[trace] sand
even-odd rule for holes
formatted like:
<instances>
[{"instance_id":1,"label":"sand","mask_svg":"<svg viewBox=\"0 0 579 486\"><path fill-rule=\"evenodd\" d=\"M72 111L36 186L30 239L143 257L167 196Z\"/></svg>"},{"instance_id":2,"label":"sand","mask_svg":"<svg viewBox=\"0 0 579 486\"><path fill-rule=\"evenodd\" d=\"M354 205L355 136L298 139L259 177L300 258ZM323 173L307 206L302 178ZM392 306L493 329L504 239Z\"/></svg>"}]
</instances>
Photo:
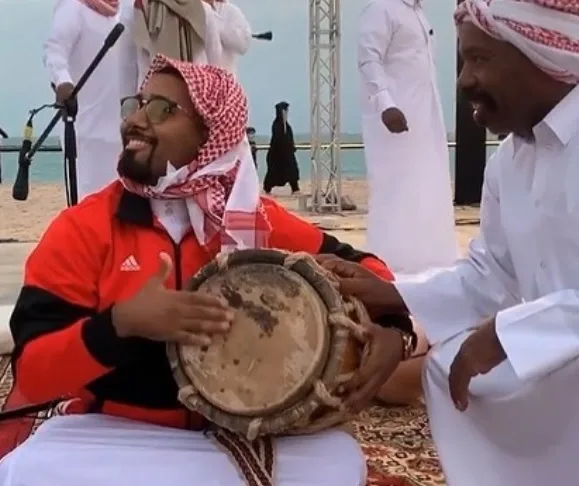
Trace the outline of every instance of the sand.
<instances>
[{"instance_id":1,"label":"sand","mask_svg":"<svg viewBox=\"0 0 579 486\"><path fill-rule=\"evenodd\" d=\"M55 184L35 184L31 186L28 201L20 202L12 199L12 188L10 184L1 184L0 189L0 242L12 241L27 242L37 241L48 224L66 205L66 199L63 187ZM288 208L354 245L363 245L366 226L365 217L367 202L367 185L365 180L343 180L341 193L350 197L359 208L353 212L345 212L341 215L305 213L299 211L299 198L290 195L289 187L274 189L273 196ZM478 232L478 208L456 207L457 235L460 245L464 249L467 243ZM310 184L304 180L301 185L303 194L309 194Z\"/></svg>"}]
</instances>

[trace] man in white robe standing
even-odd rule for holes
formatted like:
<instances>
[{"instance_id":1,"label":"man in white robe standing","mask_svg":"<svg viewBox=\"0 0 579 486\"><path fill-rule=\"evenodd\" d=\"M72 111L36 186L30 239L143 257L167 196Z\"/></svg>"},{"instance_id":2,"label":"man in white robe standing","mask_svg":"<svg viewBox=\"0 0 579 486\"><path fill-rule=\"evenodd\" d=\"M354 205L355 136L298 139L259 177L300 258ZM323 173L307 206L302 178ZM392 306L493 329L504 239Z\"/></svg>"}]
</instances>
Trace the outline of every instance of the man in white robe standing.
<instances>
[{"instance_id":1,"label":"man in white robe standing","mask_svg":"<svg viewBox=\"0 0 579 486\"><path fill-rule=\"evenodd\" d=\"M237 65L239 56L243 56L248 51L252 38L252 33L250 24L240 8L228 0L215 0L213 3L217 18L222 49L221 67L236 76L237 72Z\"/></svg>"},{"instance_id":2,"label":"man in white robe standing","mask_svg":"<svg viewBox=\"0 0 579 486\"><path fill-rule=\"evenodd\" d=\"M447 140L437 85L433 51L433 31L425 15L419 0L370 0L361 13L358 40L358 69L361 83L363 139L369 189L367 243L367 249L387 261L394 271L400 273L415 273L429 268L451 265L458 256L454 227L454 220ZM425 238L430 244L423 245Z\"/></svg>"},{"instance_id":3,"label":"man in white robe standing","mask_svg":"<svg viewBox=\"0 0 579 486\"><path fill-rule=\"evenodd\" d=\"M378 280L359 268L340 261L325 264L341 274L342 292L356 295L378 312L410 311L424 325L433 347L427 360L424 378L431 429L449 486L541 486L548 484L574 485L578 483L579 401L579 190L579 2L575 0L464 0L456 14L460 50L464 63L458 84L473 104L475 119L494 133L511 133L487 165L482 197L480 234L470 245L468 256L454 266L392 285Z\"/></svg>"},{"instance_id":4,"label":"man in white robe standing","mask_svg":"<svg viewBox=\"0 0 579 486\"><path fill-rule=\"evenodd\" d=\"M130 96L139 90L138 78L137 48L134 39L134 21L135 13L134 0L121 0L120 7L119 20L125 27L125 31L118 41L119 49L119 65L120 87L120 93L121 99Z\"/></svg>"},{"instance_id":5,"label":"man in white robe standing","mask_svg":"<svg viewBox=\"0 0 579 486\"><path fill-rule=\"evenodd\" d=\"M107 53L81 90L77 96L78 110L75 126L76 132L77 154L76 166L77 174L78 200L101 189L117 178L117 160L121 150L121 140L118 128L121 118L120 109L119 52L116 44ZM50 74L51 81L55 88L57 102L61 103L69 97L74 86L102 47L105 39L119 19L119 0L57 0L48 37L44 45L44 63Z\"/></svg>"}]
</instances>

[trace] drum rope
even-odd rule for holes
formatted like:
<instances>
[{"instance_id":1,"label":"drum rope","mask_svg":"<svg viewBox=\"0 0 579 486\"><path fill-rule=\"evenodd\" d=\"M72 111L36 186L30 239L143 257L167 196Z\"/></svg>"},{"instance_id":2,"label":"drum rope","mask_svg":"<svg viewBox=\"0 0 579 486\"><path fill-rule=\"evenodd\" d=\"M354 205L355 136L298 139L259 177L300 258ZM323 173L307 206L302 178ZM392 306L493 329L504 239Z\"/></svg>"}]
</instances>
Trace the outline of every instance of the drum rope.
<instances>
[{"instance_id":1,"label":"drum rope","mask_svg":"<svg viewBox=\"0 0 579 486\"><path fill-rule=\"evenodd\" d=\"M362 303L358 299L351 298L343 302L343 307L336 309L329 309L329 313L327 318L330 325L341 327L363 344L368 342L368 332L365 325L370 324L370 319ZM312 255L304 252L296 252L286 256L284 262L284 267L290 269L299 262L303 261L319 271L328 281L334 288L338 289L339 283L335 275L321 267ZM326 385L323 381L319 380L314 383L314 391L316 396L322 404L328 407L339 409L342 407L343 401L340 397L333 395L328 389ZM340 385L350 380L354 373L348 373L336 377L336 382ZM359 324L349 317L349 315L354 315L360 320L361 324ZM342 387L338 387L338 391Z\"/></svg>"},{"instance_id":2,"label":"drum rope","mask_svg":"<svg viewBox=\"0 0 579 486\"><path fill-rule=\"evenodd\" d=\"M338 310L334 309L329 309L328 319L330 324L336 325L344 327L353 334L362 342L366 342L368 333L363 327L347 316L354 312L361 320L368 319L367 314L361 302L356 299L349 299L344 303L344 307ZM313 256L307 253L301 252L286 255L284 262L284 267L291 268L298 262L304 261L315 268L319 268L321 273L325 276L332 286L337 288L339 284L334 274L324 269L318 264Z\"/></svg>"},{"instance_id":3,"label":"drum rope","mask_svg":"<svg viewBox=\"0 0 579 486\"><path fill-rule=\"evenodd\" d=\"M342 400L338 397L331 394L324 383L320 379L314 383L314 390L317 398L325 405L329 407L335 408L339 408L342 404Z\"/></svg>"},{"instance_id":4,"label":"drum rope","mask_svg":"<svg viewBox=\"0 0 579 486\"><path fill-rule=\"evenodd\" d=\"M216 256L215 260L217 264L218 270L220 273L224 271L228 268L229 263L229 259L232 254L233 253L221 253Z\"/></svg>"},{"instance_id":5,"label":"drum rope","mask_svg":"<svg viewBox=\"0 0 579 486\"><path fill-rule=\"evenodd\" d=\"M255 440L258 436L260 431L263 420L262 418L255 418L249 423L247 433L247 439L251 441Z\"/></svg>"}]
</instances>

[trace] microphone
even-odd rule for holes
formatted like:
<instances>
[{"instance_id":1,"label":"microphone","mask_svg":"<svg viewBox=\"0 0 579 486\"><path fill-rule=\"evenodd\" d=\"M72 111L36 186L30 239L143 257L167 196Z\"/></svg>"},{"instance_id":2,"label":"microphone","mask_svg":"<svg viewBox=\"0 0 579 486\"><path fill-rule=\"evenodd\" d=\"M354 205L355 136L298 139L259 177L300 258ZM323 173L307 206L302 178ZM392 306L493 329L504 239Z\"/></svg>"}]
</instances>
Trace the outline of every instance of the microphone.
<instances>
[{"instance_id":1,"label":"microphone","mask_svg":"<svg viewBox=\"0 0 579 486\"><path fill-rule=\"evenodd\" d=\"M262 40L271 41L273 37L273 35L272 31L267 31L265 32L256 34L252 34L252 37L256 39Z\"/></svg>"},{"instance_id":2,"label":"microphone","mask_svg":"<svg viewBox=\"0 0 579 486\"><path fill-rule=\"evenodd\" d=\"M24 128L23 139L18 158L18 168L16 178L13 187L12 196L14 200L23 201L27 200L29 192L29 179L30 159L27 155L32 147L33 125L33 114L31 114Z\"/></svg>"},{"instance_id":3,"label":"microphone","mask_svg":"<svg viewBox=\"0 0 579 486\"><path fill-rule=\"evenodd\" d=\"M109 33L104 41L104 45L105 53L115 44L125 29L125 26L121 23L117 23Z\"/></svg>"},{"instance_id":4,"label":"microphone","mask_svg":"<svg viewBox=\"0 0 579 486\"><path fill-rule=\"evenodd\" d=\"M71 99L75 98L93 72L104 57L117 41L125 29L125 26L121 23L117 23L109 33L105 39L101 48L86 70L75 85L70 97Z\"/></svg>"},{"instance_id":5,"label":"microphone","mask_svg":"<svg viewBox=\"0 0 579 486\"><path fill-rule=\"evenodd\" d=\"M13 198L17 200L26 200L28 196L29 168L33 157L62 117L62 109L67 107L59 106L60 111L55 115L32 147L27 143L28 149L22 154L23 148L19 157L19 166L17 176L13 188ZM101 48L73 88L69 99L75 99L78 93L92 74L108 51L113 47L125 29L123 24L117 23L109 33L105 39ZM32 121L29 119L30 127L32 129ZM26 138L21 146L25 147Z\"/></svg>"}]
</instances>

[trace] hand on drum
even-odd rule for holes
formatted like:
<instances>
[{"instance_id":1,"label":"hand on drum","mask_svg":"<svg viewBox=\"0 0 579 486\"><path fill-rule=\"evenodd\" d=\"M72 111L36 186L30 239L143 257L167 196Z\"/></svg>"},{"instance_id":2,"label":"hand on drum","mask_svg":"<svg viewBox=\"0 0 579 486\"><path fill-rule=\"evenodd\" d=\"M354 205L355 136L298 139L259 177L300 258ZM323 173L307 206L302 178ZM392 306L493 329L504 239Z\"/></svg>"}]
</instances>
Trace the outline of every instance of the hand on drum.
<instances>
[{"instance_id":1,"label":"hand on drum","mask_svg":"<svg viewBox=\"0 0 579 486\"><path fill-rule=\"evenodd\" d=\"M227 308L218 298L198 293L166 289L165 283L173 271L172 259L165 253L160 253L160 269L134 297L113 307L113 324L120 337L140 337L152 340L194 345L210 345L212 334L228 332L234 317L232 310Z\"/></svg>"},{"instance_id":2,"label":"hand on drum","mask_svg":"<svg viewBox=\"0 0 579 486\"><path fill-rule=\"evenodd\" d=\"M402 334L398 330L383 327L370 323L367 327L369 339L369 352L363 361L361 366L352 379L345 385L347 398L345 404L348 410L354 413L358 413L373 400L380 388L388 379L403 359L404 349Z\"/></svg>"},{"instance_id":3,"label":"hand on drum","mask_svg":"<svg viewBox=\"0 0 579 486\"><path fill-rule=\"evenodd\" d=\"M358 263L346 261L333 255L317 255L316 260L324 268L334 274L338 279L340 286L339 290L342 295L356 297L363 303L372 317L388 313L407 313L406 306L394 285L378 276Z\"/></svg>"}]
</instances>

